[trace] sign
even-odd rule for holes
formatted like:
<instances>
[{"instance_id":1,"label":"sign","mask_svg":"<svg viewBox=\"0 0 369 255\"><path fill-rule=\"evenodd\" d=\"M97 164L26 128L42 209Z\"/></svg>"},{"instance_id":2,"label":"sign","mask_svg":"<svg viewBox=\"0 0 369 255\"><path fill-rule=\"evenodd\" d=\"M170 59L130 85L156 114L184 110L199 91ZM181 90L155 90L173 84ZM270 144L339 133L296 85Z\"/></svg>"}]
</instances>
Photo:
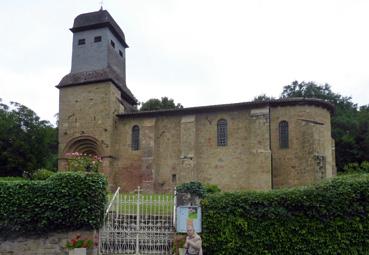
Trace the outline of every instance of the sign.
<instances>
[{"instance_id":1,"label":"sign","mask_svg":"<svg viewBox=\"0 0 369 255\"><path fill-rule=\"evenodd\" d=\"M201 207L197 206L178 206L176 210L176 231L180 233L186 233L187 231L187 225L190 221L193 226L195 230L195 232L199 233L202 231L201 218Z\"/></svg>"}]
</instances>

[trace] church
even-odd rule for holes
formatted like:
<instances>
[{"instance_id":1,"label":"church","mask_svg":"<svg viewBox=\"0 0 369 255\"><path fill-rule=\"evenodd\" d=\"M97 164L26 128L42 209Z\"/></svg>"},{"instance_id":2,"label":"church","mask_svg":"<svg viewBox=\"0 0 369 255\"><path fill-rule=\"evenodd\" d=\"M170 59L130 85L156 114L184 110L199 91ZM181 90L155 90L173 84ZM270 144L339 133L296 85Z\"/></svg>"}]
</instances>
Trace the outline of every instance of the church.
<instances>
[{"instance_id":1,"label":"church","mask_svg":"<svg viewBox=\"0 0 369 255\"><path fill-rule=\"evenodd\" d=\"M131 191L140 186L147 192L165 192L173 189L176 185L191 181L199 181L203 183L215 184L225 191L252 190L267 190L284 187L307 185L335 175L336 174L334 141L331 137L331 116L334 111L334 106L323 100L307 98L294 98L265 101L258 101L154 111L137 111L138 102L126 83L125 51L128 47L123 31L108 12L102 9L95 12L82 14L76 17L71 31L73 35L72 60L70 73L63 77L57 87L59 91L59 170L65 169L68 160L67 153L76 152L101 156L103 160L102 172L107 176L111 191L118 187L125 191Z\"/></svg>"}]
</instances>

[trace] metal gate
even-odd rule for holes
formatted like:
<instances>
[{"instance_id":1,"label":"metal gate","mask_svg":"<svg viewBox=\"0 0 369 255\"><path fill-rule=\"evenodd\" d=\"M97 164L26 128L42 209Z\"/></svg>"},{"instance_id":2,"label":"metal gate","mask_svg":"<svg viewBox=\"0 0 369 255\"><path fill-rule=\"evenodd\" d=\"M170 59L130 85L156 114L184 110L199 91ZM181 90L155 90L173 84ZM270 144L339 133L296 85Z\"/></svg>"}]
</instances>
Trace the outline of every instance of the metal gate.
<instances>
[{"instance_id":1,"label":"metal gate","mask_svg":"<svg viewBox=\"0 0 369 255\"><path fill-rule=\"evenodd\" d=\"M175 195L161 194L143 194L139 186L135 193L123 194L119 193L120 188L115 192L106 212L104 220L104 224L99 234L99 254L154 254L161 255L172 254L173 241L175 232L174 224L175 216Z\"/></svg>"}]
</instances>

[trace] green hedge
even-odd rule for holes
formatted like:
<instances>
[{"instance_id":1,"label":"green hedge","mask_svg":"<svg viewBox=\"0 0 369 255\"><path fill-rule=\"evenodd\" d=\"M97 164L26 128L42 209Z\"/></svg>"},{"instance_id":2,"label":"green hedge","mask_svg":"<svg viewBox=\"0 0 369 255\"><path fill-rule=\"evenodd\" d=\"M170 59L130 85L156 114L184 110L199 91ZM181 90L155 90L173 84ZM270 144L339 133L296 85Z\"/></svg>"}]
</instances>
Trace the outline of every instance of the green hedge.
<instances>
[{"instance_id":1,"label":"green hedge","mask_svg":"<svg viewBox=\"0 0 369 255\"><path fill-rule=\"evenodd\" d=\"M58 173L43 181L22 181L0 182L0 236L7 236L11 233L18 234L33 234L44 233L52 231L67 231L81 229L98 229L102 224L106 199L106 179L100 174L69 172L67 173Z\"/></svg>"},{"instance_id":2,"label":"green hedge","mask_svg":"<svg viewBox=\"0 0 369 255\"><path fill-rule=\"evenodd\" d=\"M369 254L369 174L338 177L318 185L306 188L281 190L265 192L221 193L208 196L202 201L203 211L203 245L207 254L217 255L250 254Z\"/></svg>"}]
</instances>

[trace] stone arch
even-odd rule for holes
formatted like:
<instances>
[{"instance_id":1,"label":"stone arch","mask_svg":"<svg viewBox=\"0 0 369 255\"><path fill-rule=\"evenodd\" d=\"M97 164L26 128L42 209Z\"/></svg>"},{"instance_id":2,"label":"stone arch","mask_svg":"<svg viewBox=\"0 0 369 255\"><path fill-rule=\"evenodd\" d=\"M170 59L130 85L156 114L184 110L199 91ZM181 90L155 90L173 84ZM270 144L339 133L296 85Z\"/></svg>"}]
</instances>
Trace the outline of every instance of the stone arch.
<instances>
[{"instance_id":1,"label":"stone arch","mask_svg":"<svg viewBox=\"0 0 369 255\"><path fill-rule=\"evenodd\" d=\"M63 152L64 156L67 153L78 152L84 154L90 155L103 156L103 151L102 147L97 139L91 136L80 136L70 140L65 147Z\"/></svg>"}]
</instances>

